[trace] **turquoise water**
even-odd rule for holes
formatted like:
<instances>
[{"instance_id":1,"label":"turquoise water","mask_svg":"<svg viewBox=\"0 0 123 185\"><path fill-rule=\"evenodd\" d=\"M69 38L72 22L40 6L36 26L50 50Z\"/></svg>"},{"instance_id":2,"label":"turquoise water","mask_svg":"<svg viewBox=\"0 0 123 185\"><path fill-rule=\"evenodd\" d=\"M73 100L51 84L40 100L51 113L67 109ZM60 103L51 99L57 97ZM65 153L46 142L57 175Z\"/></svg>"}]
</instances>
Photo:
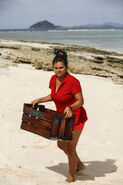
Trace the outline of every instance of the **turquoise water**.
<instances>
[{"instance_id":1,"label":"turquoise water","mask_svg":"<svg viewBox=\"0 0 123 185\"><path fill-rule=\"evenodd\" d=\"M73 31L69 30L70 31L8 31L10 32L4 31L5 32L1 31L0 34L0 39L20 40L27 40L40 41L44 41L54 43L74 44L77 45L89 46L104 49L118 51L123 53L123 30L80 30Z\"/></svg>"}]
</instances>

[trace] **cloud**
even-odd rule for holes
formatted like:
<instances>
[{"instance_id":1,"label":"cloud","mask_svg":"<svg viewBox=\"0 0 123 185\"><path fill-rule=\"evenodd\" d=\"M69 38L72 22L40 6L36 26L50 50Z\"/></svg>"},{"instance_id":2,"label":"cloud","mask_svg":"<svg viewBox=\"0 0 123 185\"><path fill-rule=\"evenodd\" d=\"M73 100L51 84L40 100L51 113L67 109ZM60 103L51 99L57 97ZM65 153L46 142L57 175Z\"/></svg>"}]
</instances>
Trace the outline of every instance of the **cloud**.
<instances>
[{"instance_id":1,"label":"cloud","mask_svg":"<svg viewBox=\"0 0 123 185\"><path fill-rule=\"evenodd\" d=\"M41 5L42 4L55 3L59 2L56 0L0 0L0 5L11 5L9 4L16 5L23 5L21 6L26 5L28 6L33 5L40 4ZM62 0L58 0L60 1Z\"/></svg>"}]
</instances>

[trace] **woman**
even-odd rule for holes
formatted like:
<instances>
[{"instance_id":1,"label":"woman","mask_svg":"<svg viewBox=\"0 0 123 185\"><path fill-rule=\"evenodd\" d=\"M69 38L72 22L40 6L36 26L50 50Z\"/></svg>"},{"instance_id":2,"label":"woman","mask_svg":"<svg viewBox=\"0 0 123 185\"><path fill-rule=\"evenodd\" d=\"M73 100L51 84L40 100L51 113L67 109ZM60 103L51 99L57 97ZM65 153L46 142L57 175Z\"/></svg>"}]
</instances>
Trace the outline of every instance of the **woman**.
<instances>
[{"instance_id":1,"label":"woman","mask_svg":"<svg viewBox=\"0 0 123 185\"><path fill-rule=\"evenodd\" d=\"M84 126L85 122L87 119L86 111L83 107L84 101L80 84L80 82L74 77L67 72L68 67L67 54L64 50L59 50L55 49L54 54L56 55L53 60L53 66L55 74L51 78L50 82L49 87L51 90L51 94L48 95L48 96L37 99L31 102L33 106L38 103L46 102L50 101L54 101L56 106L57 111L65 113L65 118L69 118L74 114L76 115L74 125L73 139L69 142L63 141L57 141L57 145L60 149L64 151L68 158L69 166L69 174L66 180L68 182L73 182L74 180L74 176L75 172L78 172L86 167L84 165L81 161L78 156L76 152L76 146Z\"/></svg>"}]
</instances>

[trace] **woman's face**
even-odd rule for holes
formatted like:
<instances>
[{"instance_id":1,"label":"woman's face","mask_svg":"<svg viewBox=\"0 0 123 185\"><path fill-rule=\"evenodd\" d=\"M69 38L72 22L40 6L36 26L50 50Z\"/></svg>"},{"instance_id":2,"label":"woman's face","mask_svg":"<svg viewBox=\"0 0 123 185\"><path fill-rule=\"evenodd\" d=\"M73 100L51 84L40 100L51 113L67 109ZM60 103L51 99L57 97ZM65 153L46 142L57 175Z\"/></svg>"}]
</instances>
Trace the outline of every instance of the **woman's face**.
<instances>
[{"instance_id":1,"label":"woman's face","mask_svg":"<svg viewBox=\"0 0 123 185\"><path fill-rule=\"evenodd\" d=\"M66 74L67 70L67 68L62 61L57 61L59 62L55 62L54 65L54 70L55 74L59 77L61 77Z\"/></svg>"}]
</instances>

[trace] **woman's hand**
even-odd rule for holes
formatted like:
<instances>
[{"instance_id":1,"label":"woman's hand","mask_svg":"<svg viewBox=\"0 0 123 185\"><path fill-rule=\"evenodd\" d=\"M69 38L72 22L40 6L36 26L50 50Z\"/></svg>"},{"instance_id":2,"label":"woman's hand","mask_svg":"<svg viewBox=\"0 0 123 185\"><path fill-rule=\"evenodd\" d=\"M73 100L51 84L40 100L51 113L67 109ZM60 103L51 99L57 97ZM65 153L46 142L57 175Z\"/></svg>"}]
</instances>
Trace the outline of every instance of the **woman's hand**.
<instances>
[{"instance_id":1,"label":"woman's hand","mask_svg":"<svg viewBox=\"0 0 123 185\"><path fill-rule=\"evenodd\" d=\"M69 118L72 117L73 114L69 106L67 106L64 111L65 114L65 118Z\"/></svg>"},{"instance_id":2,"label":"woman's hand","mask_svg":"<svg viewBox=\"0 0 123 185\"><path fill-rule=\"evenodd\" d=\"M39 103L38 99L34 100L31 102L33 109L35 105Z\"/></svg>"}]
</instances>

